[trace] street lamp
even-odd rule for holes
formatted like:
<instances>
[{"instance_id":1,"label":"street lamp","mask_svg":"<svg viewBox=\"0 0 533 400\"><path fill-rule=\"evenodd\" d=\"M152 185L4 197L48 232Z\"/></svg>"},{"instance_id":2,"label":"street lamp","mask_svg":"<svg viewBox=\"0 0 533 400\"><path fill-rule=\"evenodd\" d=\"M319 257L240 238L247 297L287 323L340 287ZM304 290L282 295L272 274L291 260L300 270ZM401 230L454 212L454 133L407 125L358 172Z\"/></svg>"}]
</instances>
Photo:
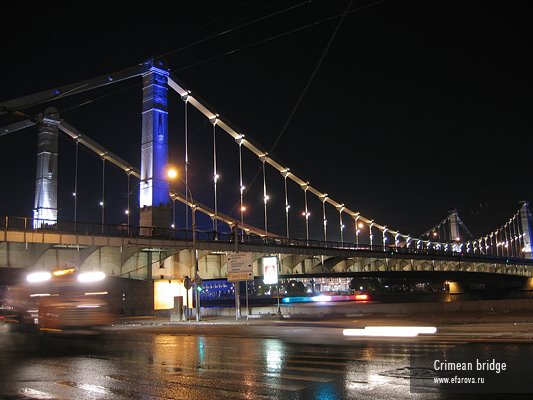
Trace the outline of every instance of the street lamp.
<instances>
[{"instance_id":1,"label":"street lamp","mask_svg":"<svg viewBox=\"0 0 533 400\"><path fill-rule=\"evenodd\" d=\"M199 276L198 257L198 250L196 244L196 209L197 207L194 201L192 194L188 185L186 185L186 189L191 200L192 218L192 236L193 244L194 260L194 264L195 276L193 282L193 286L196 298L196 303L195 307L196 313L196 321L201 321L200 308L200 292L198 291L198 287L201 283L201 280ZM176 169L170 166L167 171L167 177L171 180L178 178L184 183L183 179L179 176ZM172 196L173 204L174 204L176 196ZM173 211L176 209L173 207Z\"/></svg>"}]
</instances>

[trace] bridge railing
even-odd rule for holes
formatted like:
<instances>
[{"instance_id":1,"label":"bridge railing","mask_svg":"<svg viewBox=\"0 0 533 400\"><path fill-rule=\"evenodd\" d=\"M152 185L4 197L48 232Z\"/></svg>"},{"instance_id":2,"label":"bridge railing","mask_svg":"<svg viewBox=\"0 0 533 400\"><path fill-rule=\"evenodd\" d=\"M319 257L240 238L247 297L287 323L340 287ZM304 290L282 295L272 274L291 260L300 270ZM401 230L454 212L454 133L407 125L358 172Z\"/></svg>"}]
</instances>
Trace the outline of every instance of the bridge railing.
<instances>
[{"instance_id":1,"label":"bridge railing","mask_svg":"<svg viewBox=\"0 0 533 400\"><path fill-rule=\"evenodd\" d=\"M265 246L302 247L320 249L365 251L375 253L387 253L392 257L399 254L405 255L457 257L482 259L486 262L490 262L514 264L533 264L533 260L518 258L458 252L451 250L446 250L431 249L402 246L387 246L372 244L314 240L310 239L292 238L277 236L262 236L247 234L206 231L136 226L124 224L101 224L89 222L55 221L22 217L15 217L7 216L0 219L0 230L10 230L31 232L74 234L95 236L136 237L157 238L171 240L187 240L192 241L194 235L197 241L229 242L234 243L236 239L238 243Z\"/></svg>"}]
</instances>

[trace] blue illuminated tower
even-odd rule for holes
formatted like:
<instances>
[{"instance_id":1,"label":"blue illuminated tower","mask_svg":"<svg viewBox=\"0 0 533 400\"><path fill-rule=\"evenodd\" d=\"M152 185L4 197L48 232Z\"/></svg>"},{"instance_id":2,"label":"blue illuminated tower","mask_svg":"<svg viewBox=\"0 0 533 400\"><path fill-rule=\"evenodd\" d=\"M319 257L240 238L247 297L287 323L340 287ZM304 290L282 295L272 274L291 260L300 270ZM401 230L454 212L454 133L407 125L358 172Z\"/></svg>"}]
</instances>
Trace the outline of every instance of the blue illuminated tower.
<instances>
[{"instance_id":1,"label":"blue illuminated tower","mask_svg":"<svg viewBox=\"0 0 533 400\"><path fill-rule=\"evenodd\" d=\"M169 72L165 62L161 60L150 59L144 62L145 70L143 74L143 98L142 121L140 200L140 226L162 229L169 229L171 225L171 210L169 192L169 184L166 172L168 161L168 140L167 81ZM150 235L156 232L152 229L140 233Z\"/></svg>"}]
</instances>

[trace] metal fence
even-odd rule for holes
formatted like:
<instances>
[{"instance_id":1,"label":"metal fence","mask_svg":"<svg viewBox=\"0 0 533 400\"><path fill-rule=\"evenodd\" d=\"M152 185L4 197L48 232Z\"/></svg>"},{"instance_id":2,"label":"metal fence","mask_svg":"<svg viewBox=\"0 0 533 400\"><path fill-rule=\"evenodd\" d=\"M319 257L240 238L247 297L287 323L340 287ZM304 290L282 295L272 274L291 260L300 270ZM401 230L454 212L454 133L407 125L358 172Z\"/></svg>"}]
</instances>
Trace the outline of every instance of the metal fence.
<instances>
[{"instance_id":1,"label":"metal fence","mask_svg":"<svg viewBox=\"0 0 533 400\"><path fill-rule=\"evenodd\" d=\"M89 222L73 221L57 221L20 217L6 216L0 219L0 230L25 231L89 235L87 236L142 237L154 239L212 241L234 243L236 239L239 243L256 245L269 246L305 247L317 249L345 250L370 252L393 257L397 255L409 255L426 256L430 258L442 256L446 258L455 257L459 260L479 261L488 263L533 265L533 260L529 259L458 252L449 246L452 250L446 250L418 248L414 245L410 246L386 246L371 244L315 240L274 236L261 236L249 234L244 234L239 231L231 233L208 231L136 226L124 224L101 224Z\"/></svg>"}]
</instances>

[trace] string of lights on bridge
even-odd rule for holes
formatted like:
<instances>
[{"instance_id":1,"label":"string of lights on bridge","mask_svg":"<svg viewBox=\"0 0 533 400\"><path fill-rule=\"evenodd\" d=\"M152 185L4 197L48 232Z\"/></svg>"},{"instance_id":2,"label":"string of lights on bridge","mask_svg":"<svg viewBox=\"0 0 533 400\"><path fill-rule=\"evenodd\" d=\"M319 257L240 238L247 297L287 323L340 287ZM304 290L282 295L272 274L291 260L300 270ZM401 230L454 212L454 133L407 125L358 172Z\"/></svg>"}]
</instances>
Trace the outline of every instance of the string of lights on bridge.
<instances>
[{"instance_id":1,"label":"string of lights on bridge","mask_svg":"<svg viewBox=\"0 0 533 400\"><path fill-rule=\"evenodd\" d=\"M188 90L178 83L166 70L157 69L166 79L168 86L178 94L184 103L185 162L185 195L170 191L170 200L184 203L186 211L186 230L188 230L188 209L190 208L194 219L195 212L200 212L210 217L213 222L213 231L218 233L220 221L246 235L257 235L262 237L279 236L269 231L268 216L269 195L266 170L268 166L278 171L284 184L285 237L291 238L289 219L291 208L288 192L288 181L293 182L302 190L304 207L302 214L305 221L305 240L310 241L309 226L311 213L307 196L314 195L322 205L322 220L323 240L327 242L327 231L326 204L331 206L338 212L340 244L353 243L356 247L363 244L363 238L367 237L369 246L399 247L450 252L482 254L510 257L521 257L526 252L531 253L529 240L526 240L524 225L530 218L527 201L523 203L517 211L503 225L489 233L475 239L465 240L459 236L453 237L439 236L438 233L443 225L450 222L450 216L444 219L432 229L430 235L417 237L402 233L363 215L359 211L355 211L316 188L308 181L298 176L288 167L275 160L266 152L255 145L241 132L237 131L217 113L212 111ZM190 104L208 119L212 126L213 165L213 208L194 201L189 186L189 167L188 108ZM217 129L225 132L233 138L238 148L240 221L219 211L218 204L218 184L220 177L217 156ZM100 202L101 210L102 228L105 221L105 174L106 162L114 164L127 174L128 182L128 205L125 211L128 216L128 230L130 225L129 216L130 210L131 176L139 179L141 207L143 203L143 189L147 189L148 183L142 180L140 170L114 154L65 122L61 120L58 127L76 142L76 157L74 189L74 219L76 220L78 180L78 148L80 143L97 154L102 159L102 197ZM243 168L242 157L243 147L257 157L261 164L263 195L264 225L262 229L246 223L244 217L246 208L243 197L246 188L243 179ZM145 74L141 65L116 73L121 80ZM354 232L353 242L345 236L346 215L353 224ZM114 82L114 77L96 77L94 81ZM33 122L24 122L24 127L30 126ZM175 228L175 215L173 215L172 228ZM379 232L382 237L375 237L375 232Z\"/></svg>"},{"instance_id":2,"label":"string of lights on bridge","mask_svg":"<svg viewBox=\"0 0 533 400\"><path fill-rule=\"evenodd\" d=\"M339 214L339 242L344 244L347 240L344 233L346 227L344 215L348 215L354 224L355 232L353 243L360 246L364 229L368 229L366 236L370 246L397 247L402 246L419 249L460 252L491 255L520 257L525 250L524 231L520 223L520 209L503 225L490 233L464 242L459 236L454 238L438 234L441 227L450 222L448 216L430 231L432 235L417 237L402 233L350 209L343 203L336 201L327 194L312 186L309 181L303 179L295 174L287 167L273 159L269 154L256 146L242 133L236 131L216 113L209 109L187 89L178 84L172 77L168 75L168 84L180 97L184 103L185 158L184 165L186 190L184 197L177 193L170 193L171 200L183 202L191 210L191 214L198 211L207 215L213 220L213 231L217 233L219 221L241 230L242 234L255 234L263 237L276 235L269 231L268 214L269 195L266 174L267 165L278 171L284 181L285 237L290 238L289 214L291 207L288 194L287 185L289 180L294 182L301 188L304 198L304 209L301 213L305 220L305 240L309 240L309 223L311 214L308 204L308 193L316 196L322 204L323 239L327 242L327 231L326 204L333 206ZM194 202L188 186L189 173L188 104L193 106L207 118L212 126L213 162L213 208ZM239 164L239 221L219 212L217 187L220 177L217 162L217 127L231 136L238 146ZM242 147L253 153L261 163L263 186L264 228L262 229L246 224L244 218L246 207L243 201L243 196L246 188L243 181ZM105 160L112 160L117 157L106 151L98 153L103 161L102 172L103 180ZM139 171L131 166L121 167L128 175L128 181L131 174L140 179ZM188 214L186 214L186 231L189 227ZM381 238L375 238L376 231L381 233ZM78 144L81 135L77 135L76 139ZM394 243L389 243L390 235ZM104 184L101 191L104 197ZM175 222L174 216L172 228Z\"/></svg>"}]
</instances>

